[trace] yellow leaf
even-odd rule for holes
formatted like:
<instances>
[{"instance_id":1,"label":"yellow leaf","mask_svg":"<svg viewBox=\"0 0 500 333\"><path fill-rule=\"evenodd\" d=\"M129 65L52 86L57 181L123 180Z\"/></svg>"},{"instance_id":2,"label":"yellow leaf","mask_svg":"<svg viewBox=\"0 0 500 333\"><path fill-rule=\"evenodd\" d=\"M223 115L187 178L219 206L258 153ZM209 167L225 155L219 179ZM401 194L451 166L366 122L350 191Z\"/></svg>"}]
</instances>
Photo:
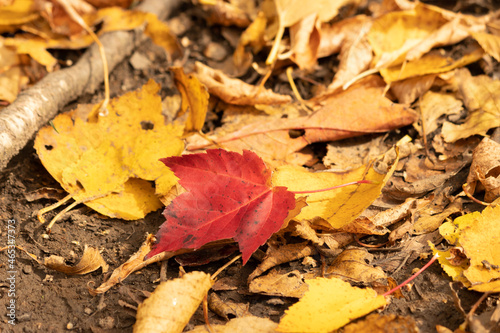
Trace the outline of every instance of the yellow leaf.
<instances>
[{"instance_id":1,"label":"yellow leaf","mask_svg":"<svg viewBox=\"0 0 500 333\"><path fill-rule=\"evenodd\" d=\"M133 331L135 333L146 332L144 333L157 332L181 333L191 317L198 308L201 302L213 284L210 275L202 272L195 271L185 274L183 277L161 283L150 296L138 308L136 319Z\"/></svg>"},{"instance_id":2,"label":"yellow leaf","mask_svg":"<svg viewBox=\"0 0 500 333\"><path fill-rule=\"evenodd\" d=\"M385 69L381 69L380 72L386 82L388 83L422 75L444 73L467 65L477 61L482 58L484 51L478 46L473 44L465 53L463 56L457 59L453 54L447 55L439 51L433 51L416 60L408 62L403 65L395 66Z\"/></svg>"},{"instance_id":3,"label":"yellow leaf","mask_svg":"<svg viewBox=\"0 0 500 333\"><path fill-rule=\"evenodd\" d=\"M37 19L40 15L36 10L35 4L35 0L16 0L11 5L3 6L0 10L0 33L11 31L15 31L17 29L16 25L23 24Z\"/></svg>"},{"instance_id":4,"label":"yellow leaf","mask_svg":"<svg viewBox=\"0 0 500 333\"><path fill-rule=\"evenodd\" d=\"M53 255L49 257L44 260L43 264L49 268L70 275L81 275L89 273L94 271L101 267L104 274L108 271L109 265L105 261L98 250L91 247L85 246L84 252L82 257L80 261L74 266L69 266L65 264L65 259L62 257Z\"/></svg>"},{"instance_id":5,"label":"yellow leaf","mask_svg":"<svg viewBox=\"0 0 500 333\"><path fill-rule=\"evenodd\" d=\"M76 201L82 202L104 215L126 219L137 219L162 206L155 194L155 190L149 181L157 181L157 195L165 195L175 183L177 179L173 173L158 160L165 157L180 155L184 147L181 137L183 130L182 126L165 125L161 109L161 99L158 95L159 85L151 81L139 91L128 93L121 97L112 100L108 108L109 116L101 117L95 122L86 121L86 117L99 105L82 106L70 112L61 114L53 120L54 127L46 126L40 130L35 141L35 147L43 164L51 174Z\"/></svg>"},{"instance_id":6,"label":"yellow leaf","mask_svg":"<svg viewBox=\"0 0 500 333\"><path fill-rule=\"evenodd\" d=\"M352 320L363 316L380 307L386 305L386 299L382 296L378 296L375 290L369 288L364 289L353 287L348 283L336 278L329 279L323 278L317 278L312 280L308 280L309 290L300 300L286 311L284 316L281 320L277 330L281 332L330 332L343 326Z\"/></svg>"},{"instance_id":7,"label":"yellow leaf","mask_svg":"<svg viewBox=\"0 0 500 333\"><path fill-rule=\"evenodd\" d=\"M485 52L492 56L495 60L500 61L500 36L498 36L482 32L473 32L472 37L478 42Z\"/></svg>"},{"instance_id":8,"label":"yellow leaf","mask_svg":"<svg viewBox=\"0 0 500 333\"><path fill-rule=\"evenodd\" d=\"M208 110L209 94L206 87L200 81L196 76L192 74L186 75L182 67L171 67L170 69L174 74L174 82L182 97L181 109L176 117L179 117L186 113L189 108L189 111L187 119L185 123L185 133L201 130L204 124L207 111Z\"/></svg>"},{"instance_id":9,"label":"yellow leaf","mask_svg":"<svg viewBox=\"0 0 500 333\"><path fill-rule=\"evenodd\" d=\"M494 128L500 126L500 94L497 92L500 91L500 81L493 79L486 75L472 76L468 70L464 68L456 71L455 77L458 84L460 94L463 96L464 103L469 112L467 117L465 123L458 125L448 122L444 123L442 129L443 136L446 142L454 142L460 139L475 135L485 135L490 128Z\"/></svg>"},{"instance_id":10,"label":"yellow leaf","mask_svg":"<svg viewBox=\"0 0 500 333\"><path fill-rule=\"evenodd\" d=\"M327 221L335 228L341 228L351 222L379 196L383 187L395 169L397 161L393 163L388 173L384 175L377 172L370 166L367 167L363 166L359 168L342 173L324 172L312 172L302 167L286 165L278 168L273 174L272 182L274 186L286 186L291 191L302 191L322 189L334 186L365 179L373 181L376 184L359 184L328 191L308 194L306 200L308 206L304 207L300 213L295 219L300 220L312 220L319 217Z\"/></svg>"},{"instance_id":11,"label":"yellow leaf","mask_svg":"<svg viewBox=\"0 0 500 333\"><path fill-rule=\"evenodd\" d=\"M500 292L500 240L497 238L500 233L500 225L498 221L500 218L500 199L498 199L489 206L484 209L483 212L474 212L457 218L452 222L444 223L440 229L441 234L450 242L455 242L455 245L463 248L463 251L469 260L469 265L451 268L452 264L448 262L440 260L440 262L447 273L456 280L461 280L466 279L471 289L481 292ZM445 259L450 257L449 253L440 252L440 257Z\"/></svg>"},{"instance_id":12,"label":"yellow leaf","mask_svg":"<svg viewBox=\"0 0 500 333\"><path fill-rule=\"evenodd\" d=\"M376 19L373 24L371 29L368 34L368 38L375 54L375 67L378 68L401 64L404 60L408 52L414 47L418 45L440 27L448 21L439 12L419 3L413 10L391 12Z\"/></svg>"}]
</instances>

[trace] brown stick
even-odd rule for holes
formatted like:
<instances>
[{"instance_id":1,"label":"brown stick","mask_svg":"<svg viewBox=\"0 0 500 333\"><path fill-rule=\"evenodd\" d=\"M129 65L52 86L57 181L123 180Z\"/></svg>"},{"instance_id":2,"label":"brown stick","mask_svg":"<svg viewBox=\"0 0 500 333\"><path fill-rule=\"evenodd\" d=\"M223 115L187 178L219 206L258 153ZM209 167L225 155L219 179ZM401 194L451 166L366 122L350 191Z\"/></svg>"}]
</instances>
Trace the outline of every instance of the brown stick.
<instances>
[{"instance_id":1,"label":"brown stick","mask_svg":"<svg viewBox=\"0 0 500 333\"><path fill-rule=\"evenodd\" d=\"M93 44L74 66L51 73L33 86L21 92L13 103L0 111L0 170L4 169L9 161L14 156L23 148L39 129L51 119L67 104L85 93L94 93L100 86L103 80L103 66L97 46ZM133 31L119 31L107 33L100 37L101 41L104 46L110 71L134 50L145 38L141 30ZM145 0L135 9L156 14L161 19L166 17L180 4L180 0L161 1L153 0Z\"/></svg>"}]
</instances>

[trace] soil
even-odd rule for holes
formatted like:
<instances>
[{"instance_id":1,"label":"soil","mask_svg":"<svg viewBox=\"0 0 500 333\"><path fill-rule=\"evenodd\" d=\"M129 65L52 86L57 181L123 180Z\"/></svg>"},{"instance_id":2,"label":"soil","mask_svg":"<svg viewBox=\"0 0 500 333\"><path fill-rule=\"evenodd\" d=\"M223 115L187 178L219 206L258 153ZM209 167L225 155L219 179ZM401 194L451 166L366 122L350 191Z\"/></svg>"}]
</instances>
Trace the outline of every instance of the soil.
<instances>
[{"instance_id":1,"label":"soil","mask_svg":"<svg viewBox=\"0 0 500 333\"><path fill-rule=\"evenodd\" d=\"M99 271L81 276L71 276L51 270L36 262L22 251L17 250L13 268L8 267L7 251L0 252L0 309L4 312L10 299L7 294L14 290L16 303L16 326L8 325L8 317L2 314L0 321L1 332L60 332L68 330L79 332L131 332L135 321L135 307L145 298L144 291L152 292L157 285L160 275L160 265L156 264L144 268L104 294L94 297L89 294L88 285L93 282L96 287L108 278ZM56 255L66 258L68 264L76 264L81 257L85 245L100 249L105 260L110 264L110 272L124 262L137 251L148 233L155 233L164 220L160 210L147 215L144 219L130 222L107 218L82 205L66 214L57 222L48 235L36 216L38 210L55 202L54 198L29 201L29 194L42 188L61 189L60 185L45 171L30 142L23 151L10 162L7 168L0 173L0 217L2 224L0 244L6 244L8 236L7 223L14 220L15 244L40 258ZM381 312L409 316L414 319L421 332L434 332L437 324L455 330L464 320L464 316L457 307L450 284L451 280L436 263L414 280L412 290L404 289L404 298L396 299ZM111 73L112 98L140 87L151 78L162 85L162 97L172 94L175 90L168 69L169 63L161 49L148 41L135 52L149 60L143 68L135 69L128 58ZM188 31L183 34L191 41L186 64L188 68L197 60L212 64L212 60L207 60L203 51L210 42L215 43L230 55L232 51L221 35L220 27L208 27L197 11L190 4L184 4L174 16L190 19ZM282 298L279 302L268 301L277 297L250 294L244 287L237 290L217 292L220 298L249 303L249 313L277 321L288 307L298 300L291 298ZM258 264L257 260L251 259L244 268L239 260L220 277L238 276L244 286L247 277ZM464 312L468 312L482 294L461 289L460 298ZM400 282L410 276L414 268L422 266L426 261L417 260L402 267L392 278ZM187 267L185 271L198 270L213 273L227 261L222 260L198 267ZM102 92L92 96L84 96L65 108L70 111L78 103L96 103L102 99ZM166 267L168 278L178 277L180 264L170 259ZM192 318L186 329L205 323L200 308ZM495 307L495 297L490 297L478 309L477 314ZM210 323L224 323L225 320L209 311ZM270 88L280 83L269 81ZM48 213L47 219L53 218L54 213ZM373 251L376 257L382 255L377 251ZM280 92L287 88L281 85ZM6 280L12 275L15 280ZM327 81L332 78L321 78Z\"/></svg>"}]
</instances>

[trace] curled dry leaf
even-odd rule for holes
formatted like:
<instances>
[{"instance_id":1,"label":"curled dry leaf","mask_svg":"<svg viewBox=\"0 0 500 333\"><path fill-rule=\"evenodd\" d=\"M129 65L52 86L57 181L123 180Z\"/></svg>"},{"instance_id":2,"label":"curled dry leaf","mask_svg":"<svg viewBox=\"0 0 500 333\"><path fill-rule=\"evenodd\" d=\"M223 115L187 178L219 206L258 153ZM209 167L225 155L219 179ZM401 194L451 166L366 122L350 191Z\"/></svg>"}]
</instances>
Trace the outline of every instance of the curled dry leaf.
<instances>
[{"instance_id":1,"label":"curled dry leaf","mask_svg":"<svg viewBox=\"0 0 500 333\"><path fill-rule=\"evenodd\" d=\"M471 196L476 192L484 189L485 193L484 197L484 201L491 202L500 197L500 175L499 171L500 163L500 144L488 138L484 138L474 151L472 163L467 180L467 184L465 189Z\"/></svg>"},{"instance_id":2,"label":"curled dry leaf","mask_svg":"<svg viewBox=\"0 0 500 333\"><path fill-rule=\"evenodd\" d=\"M81 275L89 273L94 271L101 267L104 274L108 271L109 265L105 261L98 250L94 248L85 246L83 255L80 261L76 265L72 266L65 264L65 259L62 257L53 255L47 258L45 258L43 264L47 267L54 270L70 275Z\"/></svg>"},{"instance_id":3,"label":"curled dry leaf","mask_svg":"<svg viewBox=\"0 0 500 333\"><path fill-rule=\"evenodd\" d=\"M234 317L242 317L249 314L249 304L237 303L228 299L224 301L215 293L211 293L208 298L208 307L214 312L226 320L229 320L228 314Z\"/></svg>"},{"instance_id":4,"label":"curled dry leaf","mask_svg":"<svg viewBox=\"0 0 500 333\"><path fill-rule=\"evenodd\" d=\"M150 333L161 332L178 333L182 332L192 316L199 306L213 284L210 275L202 272L195 271L185 274L183 277L161 283L155 290L148 299L139 305L133 331L135 333Z\"/></svg>"},{"instance_id":5,"label":"curled dry leaf","mask_svg":"<svg viewBox=\"0 0 500 333\"><path fill-rule=\"evenodd\" d=\"M248 276L248 281L252 281L256 277L260 275L269 269L278 265L306 257L307 256L313 255L317 252L314 246L310 245L309 242L302 242L304 243L290 244L284 245L279 247L275 247L270 244L263 262Z\"/></svg>"},{"instance_id":6,"label":"curled dry leaf","mask_svg":"<svg viewBox=\"0 0 500 333\"><path fill-rule=\"evenodd\" d=\"M223 72L211 68L197 61L196 66L196 72L199 79L208 89L211 94L218 97L227 103L231 104L242 105L269 104L281 104L291 102L291 98L292 97L275 93L270 90L251 85L237 79L228 78Z\"/></svg>"},{"instance_id":7,"label":"curled dry leaf","mask_svg":"<svg viewBox=\"0 0 500 333\"><path fill-rule=\"evenodd\" d=\"M105 292L118 283L119 283L128 277L132 273L152 263L161 261L186 251L179 251L179 253L165 252L145 260L143 259L151 250L154 240L153 235L148 235L148 237L137 252L133 255L124 263L114 270L112 274L108 280L100 285L98 288L94 289L88 286L89 293L94 296Z\"/></svg>"}]
</instances>

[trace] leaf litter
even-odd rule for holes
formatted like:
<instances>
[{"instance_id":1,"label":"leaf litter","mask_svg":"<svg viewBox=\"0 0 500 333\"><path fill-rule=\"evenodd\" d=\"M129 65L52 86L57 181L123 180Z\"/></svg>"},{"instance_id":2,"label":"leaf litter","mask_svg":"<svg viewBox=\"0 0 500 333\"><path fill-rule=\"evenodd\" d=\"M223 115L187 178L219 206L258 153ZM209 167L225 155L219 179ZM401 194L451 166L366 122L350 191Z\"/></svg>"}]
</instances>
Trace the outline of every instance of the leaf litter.
<instances>
[{"instance_id":1,"label":"leaf litter","mask_svg":"<svg viewBox=\"0 0 500 333\"><path fill-rule=\"evenodd\" d=\"M257 319L240 310L222 331L247 320L263 331L332 331L381 307L388 309L399 305L373 286L390 286L389 276L434 249L445 272L469 289L490 293L498 292L498 255L488 249L498 248L494 223L498 197L496 149L497 131L494 85L498 82L490 65L498 61L498 38L494 26L497 16L460 14L434 6L403 1L372 4L368 15L339 11L341 6L364 7L363 2L353 1L314 5L305 10L295 1L264 1L253 7L231 2L215 5L208 2L200 10L214 13L211 24L236 25L240 32L249 27L232 57L222 64L212 60L206 65L187 55L188 64L177 61L171 69L174 83L182 97L180 111L164 111L177 119L171 122L162 114L159 85L151 81L137 91L111 100L108 116L96 115L98 105L79 105L75 110L61 114L37 134L35 145L41 163L70 195L41 213L74 199L63 214L81 202L104 216L136 221L166 204L165 221L154 238L150 234L139 250L96 289L89 287L91 294L104 293L136 271L173 256L236 241L244 257L237 270L253 263L254 271L247 271L244 293L270 295L276 304L286 304L287 310L271 317L275 322ZM335 160L344 158L341 153L327 160L320 148L333 141L374 134L380 136L364 148L355 143L350 148L372 150L359 160L343 161L343 170L332 171ZM166 316L165 320L180 319L176 331L182 332L213 284L182 283L174 289L186 294L193 287L196 302L178 316ZM105 17L127 17L136 23L126 26L119 19L103 22L101 34L108 29L129 29L146 21L142 15L108 8ZM169 290L166 296L152 296L141 305L134 331L161 306L147 304L157 298L163 303L173 294ZM186 35L180 44L163 29L163 46L170 55L193 46ZM366 319L352 324L372 328L401 318L373 314ZM320 60L340 52L335 77L324 78L325 67ZM60 43L66 47L86 47L85 36L62 30L54 32L68 34L76 44ZM364 180L370 181L324 192L314 192L337 185ZM293 62L298 68L292 67L294 83L283 75L283 68ZM24 23L40 18L27 9ZM478 322L473 310L463 325ZM233 77L237 67L243 74L250 70L254 75ZM407 133L413 139L400 141L395 149L389 148ZM5 44L23 54L13 39ZM12 53L11 69L21 64ZM212 299L234 304L213 293ZM50 59L39 64L53 70ZM416 328L406 316L408 330ZM60 27L52 16L49 26ZM154 18L145 19L153 30ZM174 310L161 307L162 315ZM469 64L479 64L484 74ZM229 27L221 35L229 39ZM209 147L204 153L189 153ZM415 290L424 281L416 279Z\"/></svg>"}]
</instances>

